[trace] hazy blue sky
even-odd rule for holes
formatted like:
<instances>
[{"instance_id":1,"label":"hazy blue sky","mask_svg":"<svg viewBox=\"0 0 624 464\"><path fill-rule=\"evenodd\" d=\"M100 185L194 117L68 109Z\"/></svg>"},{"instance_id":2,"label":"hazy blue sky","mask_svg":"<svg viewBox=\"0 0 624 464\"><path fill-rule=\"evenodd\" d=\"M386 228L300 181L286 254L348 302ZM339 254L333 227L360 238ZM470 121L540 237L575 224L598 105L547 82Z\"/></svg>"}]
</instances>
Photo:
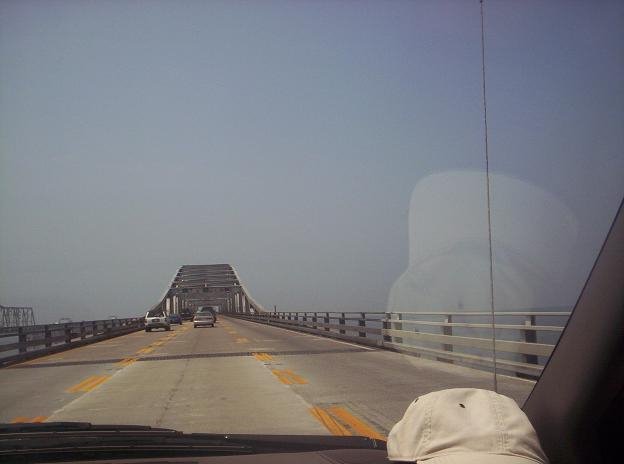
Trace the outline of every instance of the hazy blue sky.
<instances>
[{"instance_id":1,"label":"hazy blue sky","mask_svg":"<svg viewBox=\"0 0 624 464\"><path fill-rule=\"evenodd\" d=\"M451 170L478 170L484 167L481 94L480 20L478 0L449 2L255 1L20 1L0 1L0 304L33 305L41 322L65 316L81 319L138 314L156 302L179 265L226 262L235 265L255 299L281 309L384 310L391 286L408 266L408 211L413 188L425 175ZM545 189L574 213L579 226L568 293L561 295L562 305L574 300L624 192L624 2L486 1L486 21L491 169Z\"/></svg>"}]
</instances>

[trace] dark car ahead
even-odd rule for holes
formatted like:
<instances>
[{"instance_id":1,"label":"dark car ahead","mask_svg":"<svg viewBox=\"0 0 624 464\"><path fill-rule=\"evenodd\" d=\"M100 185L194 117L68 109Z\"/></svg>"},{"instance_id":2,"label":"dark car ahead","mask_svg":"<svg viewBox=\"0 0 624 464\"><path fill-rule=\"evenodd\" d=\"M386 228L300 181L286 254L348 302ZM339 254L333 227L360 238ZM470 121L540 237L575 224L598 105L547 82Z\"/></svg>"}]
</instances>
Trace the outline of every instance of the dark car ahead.
<instances>
[{"instance_id":1,"label":"dark car ahead","mask_svg":"<svg viewBox=\"0 0 624 464\"><path fill-rule=\"evenodd\" d=\"M171 324L182 324L182 318L180 314L170 314L169 316L169 320Z\"/></svg>"},{"instance_id":2,"label":"dark car ahead","mask_svg":"<svg viewBox=\"0 0 624 464\"><path fill-rule=\"evenodd\" d=\"M194 313L191 311L187 309L188 310L182 310L182 312L180 313L182 321L192 321L193 319Z\"/></svg>"}]
</instances>

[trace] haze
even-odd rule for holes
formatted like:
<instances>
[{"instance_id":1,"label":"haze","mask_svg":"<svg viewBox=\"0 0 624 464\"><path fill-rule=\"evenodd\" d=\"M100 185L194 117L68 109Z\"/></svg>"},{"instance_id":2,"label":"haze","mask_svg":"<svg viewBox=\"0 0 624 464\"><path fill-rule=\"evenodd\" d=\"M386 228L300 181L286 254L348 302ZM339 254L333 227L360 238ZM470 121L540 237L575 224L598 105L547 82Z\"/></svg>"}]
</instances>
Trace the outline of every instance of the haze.
<instances>
[{"instance_id":1,"label":"haze","mask_svg":"<svg viewBox=\"0 0 624 464\"><path fill-rule=\"evenodd\" d=\"M156 302L180 264L229 263L235 266L253 296L265 306L286 310L385 310L393 284L409 267L408 211L413 190L427 176L453 171L483 172L484 160L479 1L447 2L234 2L134 2L4 1L0 3L0 304L34 306L39 323L65 316L76 320L138 315ZM548 267L560 272L547 304L573 305L624 194L624 4L620 2L486 2L486 49L491 169L498 174L534 186L571 214L577 227L564 265ZM432 196L425 209L434 214L446 206ZM514 218L514 210L499 202L498 213ZM485 203L473 213L486 221ZM462 228L461 222L449 222L448 228Z\"/></svg>"}]
</instances>

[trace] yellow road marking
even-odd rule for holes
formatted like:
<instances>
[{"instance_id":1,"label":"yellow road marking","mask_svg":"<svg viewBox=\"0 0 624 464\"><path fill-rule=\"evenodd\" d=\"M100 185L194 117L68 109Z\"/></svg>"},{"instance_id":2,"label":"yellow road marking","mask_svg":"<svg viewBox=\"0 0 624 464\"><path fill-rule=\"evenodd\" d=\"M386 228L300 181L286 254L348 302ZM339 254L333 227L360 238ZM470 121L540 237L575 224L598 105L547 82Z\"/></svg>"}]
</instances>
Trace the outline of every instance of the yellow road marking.
<instances>
[{"instance_id":1,"label":"yellow road marking","mask_svg":"<svg viewBox=\"0 0 624 464\"><path fill-rule=\"evenodd\" d=\"M102 375L100 376L93 376L89 377L81 382L65 390L70 393L76 393L80 391L87 392L91 391L110 378L110 375Z\"/></svg>"},{"instance_id":2,"label":"yellow road marking","mask_svg":"<svg viewBox=\"0 0 624 464\"><path fill-rule=\"evenodd\" d=\"M346 424L359 435L381 440L386 440L386 438L371 426L360 419L354 416L345 409L339 406L328 407L327 410L330 414Z\"/></svg>"},{"instance_id":3,"label":"yellow road marking","mask_svg":"<svg viewBox=\"0 0 624 464\"><path fill-rule=\"evenodd\" d=\"M270 371L283 383L288 385L295 384L308 384L307 380L289 370L280 370L274 369Z\"/></svg>"},{"instance_id":4,"label":"yellow road marking","mask_svg":"<svg viewBox=\"0 0 624 464\"><path fill-rule=\"evenodd\" d=\"M137 358L131 357L130 358L126 358L122 360L117 363L118 366L125 367L133 363L137 360Z\"/></svg>"},{"instance_id":5,"label":"yellow road marking","mask_svg":"<svg viewBox=\"0 0 624 464\"><path fill-rule=\"evenodd\" d=\"M100 376L100 379L99 379L93 383L87 386L86 386L84 391L91 391L93 390L106 381L111 377L108 375L103 375L105 376Z\"/></svg>"},{"instance_id":6,"label":"yellow road marking","mask_svg":"<svg viewBox=\"0 0 624 464\"><path fill-rule=\"evenodd\" d=\"M65 390L67 391L65 392L74 393L82 390L82 388L97 380L100 376L91 376L79 383Z\"/></svg>"},{"instance_id":7,"label":"yellow road marking","mask_svg":"<svg viewBox=\"0 0 624 464\"><path fill-rule=\"evenodd\" d=\"M332 417L323 409L319 407L312 407L309 411L312 415L334 435L341 436L350 436L351 432L339 422Z\"/></svg>"},{"instance_id":8,"label":"yellow road marking","mask_svg":"<svg viewBox=\"0 0 624 464\"><path fill-rule=\"evenodd\" d=\"M249 340L248 339L244 337L241 337L236 339L236 343L247 343Z\"/></svg>"},{"instance_id":9,"label":"yellow road marking","mask_svg":"<svg viewBox=\"0 0 624 464\"><path fill-rule=\"evenodd\" d=\"M10 422L13 423L37 423L44 422L47 418L47 416L37 416L33 418L32 419L27 417L21 416L17 416Z\"/></svg>"},{"instance_id":10,"label":"yellow road marking","mask_svg":"<svg viewBox=\"0 0 624 464\"><path fill-rule=\"evenodd\" d=\"M266 362L273 361L274 359L272 356L266 353L252 353L253 355L257 360Z\"/></svg>"},{"instance_id":11,"label":"yellow road marking","mask_svg":"<svg viewBox=\"0 0 624 464\"><path fill-rule=\"evenodd\" d=\"M136 354L146 354L150 353L155 349L152 347L148 347L150 346L143 348L137 351Z\"/></svg>"},{"instance_id":12,"label":"yellow road marking","mask_svg":"<svg viewBox=\"0 0 624 464\"><path fill-rule=\"evenodd\" d=\"M29 422L29 418L28 417L18 416L11 421L11 423L25 423Z\"/></svg>"},{"instance_id":13,"label":"yellow road marking","mask_svg":"<svg viewBox=\"0 0 624 464\"><path fill-rule=\"evenodd\" d=\"M281 383L288 385L292 384L292 381L286 376L284 376L282 372L278 370L272 370L271 372L276 376Z\"/></svg>"}]
</instances>

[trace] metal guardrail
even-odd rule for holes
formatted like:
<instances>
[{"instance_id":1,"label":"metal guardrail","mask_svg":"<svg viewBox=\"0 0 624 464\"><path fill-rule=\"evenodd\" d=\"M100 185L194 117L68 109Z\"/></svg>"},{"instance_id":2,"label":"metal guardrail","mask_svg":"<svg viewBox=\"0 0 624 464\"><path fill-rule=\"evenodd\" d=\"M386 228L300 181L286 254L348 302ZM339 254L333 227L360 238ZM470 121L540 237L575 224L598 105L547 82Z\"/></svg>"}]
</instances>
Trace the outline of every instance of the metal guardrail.
<instances>
[{"instance_id":1,"label":"metal guardrail","mask_svg":"<svg viewBox=\"0 0 624 464\"><path fill-rule=\"evenodd\" d=\"M47 354L72 348L81 345L90 343L144 329L144 318L126 318L124 319L114 319L76 322L61 324L53 324L0 328L0 367ZM1 343L9 337L17 338L16 342Z\"/></svg>"},{"instance_id":2,"label":"metal guardrail","mask_svg":"<svg viewBox=\"0 0 624 464\"><path fill-rule=\"evenodd\" d=\"M248 320L317 334L430 358L441 361L489 370L493 368L491 324L491 312L448 312L404 313L359 312L355 313L309 312L274 312L254 315L236 313L230 315ZM497 370L504 373L537 379L553 350L569 316L570 311L513 311L509 312L495 312L496 347L497 353Z\"/></svg>"}]
</instances>

